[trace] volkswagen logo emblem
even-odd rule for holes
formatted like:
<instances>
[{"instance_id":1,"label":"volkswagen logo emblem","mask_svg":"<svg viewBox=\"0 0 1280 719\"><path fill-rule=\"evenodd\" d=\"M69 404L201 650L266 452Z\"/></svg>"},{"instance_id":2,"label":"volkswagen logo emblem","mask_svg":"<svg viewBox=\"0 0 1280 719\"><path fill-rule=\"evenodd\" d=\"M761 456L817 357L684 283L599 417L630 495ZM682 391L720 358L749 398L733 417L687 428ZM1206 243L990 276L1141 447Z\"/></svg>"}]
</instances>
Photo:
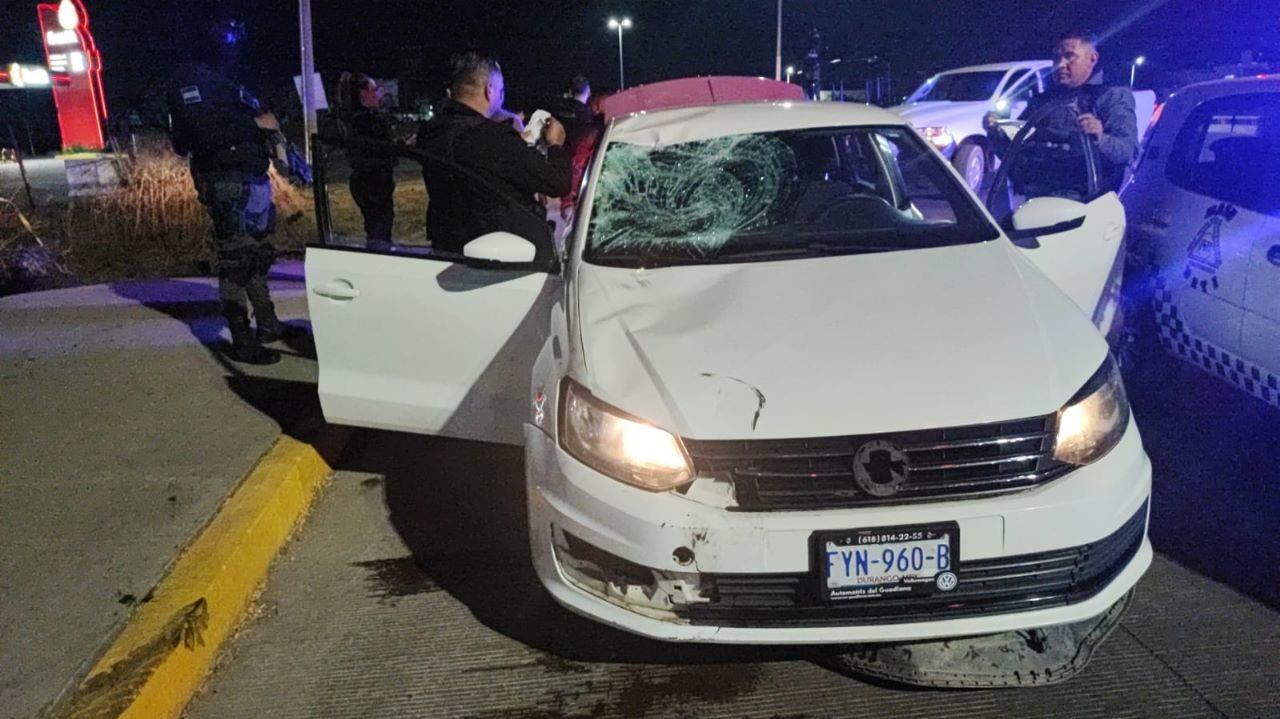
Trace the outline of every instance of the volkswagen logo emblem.
<instances>
[{"instance_id":1,"label":"volkswagen logo emblem","mask_svg":"<svg viewBox=\"0 0 1280 719\"><path fill-rule=\"evenodd\" d=\"M861 446L856 453L853 460L854 476L859 487L867 493L875 497L889 497L895 495L907 481L907 462L905 452L898 446L886 440L873 440Z\"/></svg>"}]
</instances>

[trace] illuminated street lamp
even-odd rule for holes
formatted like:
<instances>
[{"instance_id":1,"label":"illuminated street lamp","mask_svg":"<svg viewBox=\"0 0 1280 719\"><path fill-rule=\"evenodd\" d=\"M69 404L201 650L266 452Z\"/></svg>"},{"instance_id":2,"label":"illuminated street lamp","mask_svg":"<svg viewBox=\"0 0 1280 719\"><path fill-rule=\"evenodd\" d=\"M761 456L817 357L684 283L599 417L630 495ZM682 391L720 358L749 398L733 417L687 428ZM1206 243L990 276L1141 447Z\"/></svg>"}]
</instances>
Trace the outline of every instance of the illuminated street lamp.
<instances>
[{"instance_id":1,"label":"illuminated street lamp","mask_svg":"<svg viewBox=\"0 0 1280 719\"><path fill-rule=\"evenodd\" d=\"M786 68L786 82L791 84L792 77L795 73L795 69L794 66L788 65Z\"/></svg>"},{"instance_id":2,"label":"illuminated street lamp","mask_svg":"<svg viewBox=\"0 0 1280 719\"><path fill-rule=\"evenodd\" d=\"M1145 64L1146 59L1144 55L1140 55L1135 58L1131 64L1130 87L1134 86L1136 75L1136 68Z\"/></svg>"},{"instance_id":3,"label":"illuminated street lamp","mask_svg":"<svg viewBox=\"0 0 1280 719\"><path fill-rule=\"evenodd\" d=\"M776 46L775 63L775 80L780 80L782 73L782 20L783 0L777 0Z\"/></svg>"},{"instance_id":4,"label":"illuminated street lamp","mask_svg":"<svg viewBox=\"0 0 1280 719\"><path fill-rule=\"evenodd\" d=\"M619 77L619 89L625 89L625 83L623 53L623 31L632 27L632 23L629 17L625 17L620 20L611 17L608 22L609 29L617 31L618 37Z\"/></svg>"}]
</instances>

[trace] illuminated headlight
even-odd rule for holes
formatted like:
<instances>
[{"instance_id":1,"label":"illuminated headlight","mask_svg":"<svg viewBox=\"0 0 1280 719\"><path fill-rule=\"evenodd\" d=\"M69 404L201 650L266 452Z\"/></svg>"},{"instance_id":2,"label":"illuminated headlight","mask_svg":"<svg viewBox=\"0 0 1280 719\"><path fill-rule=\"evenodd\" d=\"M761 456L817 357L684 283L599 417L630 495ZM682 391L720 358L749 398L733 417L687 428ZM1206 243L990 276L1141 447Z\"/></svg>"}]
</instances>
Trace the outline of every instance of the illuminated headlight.
<instances>
[{"instance_id":1,"label":"illuminated headlight","mask_svg":"<svg viewBox=\"0 0 1280 719\"><path fill-rule=\"evenodd\" d=\"M575 458L594 469L617 480L651 491L670 490L694 479L691 465L680 440L673 435L601 402L572 380L566 379L563 384L560 412L560 442L563 449Z\"/></svg>"},{"instance_id":2,"label":"illuminated headlight","mask_svg":"<svg viewBox=\"0 0 1280 719\"><path fill-rule=\"evenodd\" d=\"M1130 408L1121 377L1114 359L1109 354L1102 366L1067 405L1058 412L1058 428L1055 446L1055 459L1077 465L1087 465L1100 459L1118 444L1126 429L1130 418Z\"/></svg>"},{"instance_id":3,"label":"illuminated headlight","mask_svg":"<svg viewBox=\"0 0 1280 719\"><path fill-rule=\"evenodd\" d=\"M946 149L954 144L954 139L952 135L946 127L924 127L921 131L927 142L939 149Z\"/></svg>"}]
</instances>

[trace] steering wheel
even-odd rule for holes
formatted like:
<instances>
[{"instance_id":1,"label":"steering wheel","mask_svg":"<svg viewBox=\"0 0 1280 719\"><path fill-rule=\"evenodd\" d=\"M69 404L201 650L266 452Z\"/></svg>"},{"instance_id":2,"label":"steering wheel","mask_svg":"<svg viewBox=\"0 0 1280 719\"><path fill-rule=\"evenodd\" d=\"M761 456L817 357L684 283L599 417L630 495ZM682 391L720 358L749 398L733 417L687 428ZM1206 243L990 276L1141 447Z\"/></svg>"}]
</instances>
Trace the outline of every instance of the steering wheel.
<instances>
[{"instance_id":1,"label":"steering wheel","mask_svg":"<svg viewBox=\"0 0 1280 719\"><path fill-rule=\"evenodd\" d=\"M856 194L858 195L845 195L835 198L816 207L801 218L801 223L824 224L833 216L837 217L844 213L855 211L859 214L891 220L901 219L901 213L894 208L890 202L877 195Z\"/></svg>"}]
</instances>

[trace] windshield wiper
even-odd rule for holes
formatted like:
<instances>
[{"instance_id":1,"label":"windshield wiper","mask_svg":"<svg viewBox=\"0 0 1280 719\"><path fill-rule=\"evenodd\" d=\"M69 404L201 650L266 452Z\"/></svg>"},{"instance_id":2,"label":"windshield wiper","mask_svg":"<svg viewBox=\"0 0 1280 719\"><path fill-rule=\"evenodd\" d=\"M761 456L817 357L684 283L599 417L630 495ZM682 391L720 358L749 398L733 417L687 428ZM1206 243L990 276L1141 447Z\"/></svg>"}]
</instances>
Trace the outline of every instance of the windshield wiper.
<instances>
[{"instance_id":1,"label":"windshield wiper","mask_svg":"<svg viewBox=\"0 0 1280 719\"><path fill-rule=\"evenodd\" d=\"M801 245L756 250L746 249L736 251L719 253L709 258L708 262L759 261L805 257L816 257L871 253L890 251L891 247L867 245L849 245L845 244L835 245L815 242Z\"/></svg>"},{"instance_id":2,"label":"windshield wiper","mask_svg":"<svg viewBox=\"0 0 1280 719\"><path fill-rule=\"evenodd\" d=\"M639 254L624 254L610 253L593 256L588 256L584 258L588 263L604 266L635 268L655 268L660 267L699 264L706 262L706 258Z\"/></svg>"}]
</instances>

